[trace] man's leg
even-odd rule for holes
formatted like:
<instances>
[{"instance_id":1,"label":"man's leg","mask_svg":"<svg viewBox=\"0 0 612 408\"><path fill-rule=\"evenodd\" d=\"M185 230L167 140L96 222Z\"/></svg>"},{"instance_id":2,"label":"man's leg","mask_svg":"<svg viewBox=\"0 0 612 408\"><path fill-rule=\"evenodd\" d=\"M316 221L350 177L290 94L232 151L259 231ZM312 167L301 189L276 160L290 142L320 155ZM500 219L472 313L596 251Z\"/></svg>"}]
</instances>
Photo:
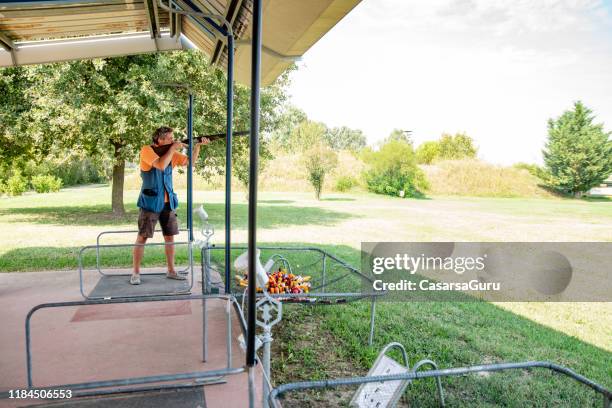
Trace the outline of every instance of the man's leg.
<instances>
[{"instance_id":1,"label":"man's leg","mask_svg":"<svg viewBox=\"0 0 612 408\"><path fill-rule=\"evenodd\" d=\"M164 209L160 215L159 220L164 237L165 243L165 251L168 268L167 277L171 279L183 280L187 279L183 275L177 274L174 263L175 253L174 236L179 234L178 222L175 211L172 211L168 209Z\"/></svg>"},{"instance_id":2,"label":"man's leg","mask_svg":"<svg viewBox=\"0 0 612 408\"><path fill-rule=\"evenodd\" d=\"M172 275L176 275L175 267L174 263L175 253L174 236L170 235L168 236L164 235L164 239L166 243L165 248L165 253L167 261L168 269L168 274Z\"/></svg>"},{"instance_id":3,"label":"man's leg","mask_svg":"<svg viewBox=\"0 0 612 408\"><path fill-rule=\"evenodd\" d=\"M138 224L138 230L139 230L133 250L133 272L130 281L131 284L140 284L140 267L142 259L144 255L144 245L147 241L148 238L153 237L154 231L159 215L155 213L150 212L140 209Z\"/></svg>"},{"instance_id":4,"label":"man's leg","mask_svg":"<svg viewBox=\"0 0 612 408\"><path fill-rule=\"evenodd\" d=\"M144 245L147 241L147 237L141 235L137 235L136 241L133 250L133 274L140 275L140 266L144 253L144 249L145 249Z\"/></svg>"}]
</instances>

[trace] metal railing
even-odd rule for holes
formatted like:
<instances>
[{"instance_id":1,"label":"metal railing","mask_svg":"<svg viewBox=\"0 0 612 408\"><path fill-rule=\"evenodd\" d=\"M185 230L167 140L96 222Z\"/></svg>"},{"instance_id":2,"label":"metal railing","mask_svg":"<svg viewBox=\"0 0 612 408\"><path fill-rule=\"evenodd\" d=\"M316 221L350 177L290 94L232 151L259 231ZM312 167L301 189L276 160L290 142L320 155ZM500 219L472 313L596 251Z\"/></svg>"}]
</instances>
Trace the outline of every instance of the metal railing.
<instances>
[{"instance_id":1,"label":"metal railing","mask_svg":"<svg viewBox=\"0 0 612 408\"><path fill-rule=\"evenodd\" d=\"M232 323L231 312L232 304L237 305L235 297L228 295L181 295L179 296L166 296L142 298L110 299L76 301L47 303L38 305L32 308L26 316L25 327L26 367L28 389L56 389L83 390L113 387L118 387L193 379L205 379L240 373L245 371L244 367L232 367L231 327ZM117 379L40 387L35 387L33 381L33 361L32 348L31 319L36 312L42 309L83 306L153 302L206 300L217 299L226 300L226 318L228 329L226 333L226 344L227 364L224 369L191 372L187 373L167 374L152 376L123 378ZM112 392L126 392L125 388L120 390L116 389ZM169 385L168 388L172 388L176 385ZM203 340L206 336L204 331Z\"/></svg>"},{"instance_id":2,"label":"metal railing","mask_svg":"<svg viewBox=\"0 0 612 408\"><path fill-rule=\"evenodd\" d=\"M424 371L415 371L400 374L379 376L351 377L317 381L308 381L283 384L273 389L269 396L269 404L274 407L280 407L279 397L288 392L295 391L320 389L380 382L406 380L417 380L427 378L437 378L463 375L482 372L492 372L517 369L527 369L540 368L550 370L568 377L592 389L603 396L603 408L610 408L612 397L612 391L564 366L545 361L526 361L528 362L506 363L490 364L455 368L439 369Z\"/></svg>"}]
</instances>

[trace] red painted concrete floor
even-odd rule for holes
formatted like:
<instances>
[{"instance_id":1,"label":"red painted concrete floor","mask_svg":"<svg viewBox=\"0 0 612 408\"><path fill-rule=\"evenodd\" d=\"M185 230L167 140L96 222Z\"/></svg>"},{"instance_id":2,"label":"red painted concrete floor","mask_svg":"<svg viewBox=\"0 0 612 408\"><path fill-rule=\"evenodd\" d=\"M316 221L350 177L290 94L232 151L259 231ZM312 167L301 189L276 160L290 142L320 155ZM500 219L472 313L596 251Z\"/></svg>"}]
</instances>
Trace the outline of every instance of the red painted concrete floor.
<instances>
[{"instance_id":1,"label":"red painted concrete floor","mask_svg":"<svg viewBox=\"0 0 612 408\"><path fill-rule=\"evenodd\" d=\"M33 379L34 386L38 387L62 384L218 369L226 368L226 300L208 300L209 353L207 363L202 363L202 301L175 301L69 307L38 310L31 320ZM0 274L0 392L26 388L25 316L31 308L41 303L80 300L78 274L74 271ZM246 407L248 399L247 374L243 373L226 377L227 383L204 386L207 407ZM236 340L241 331L237 316L232 307L232 366L239 367L244 365L245 357ZM37 401L0 399L0 407L31 405ZM260 406L261 374L257 371L257 401Z\"/></svg>"}]
</instances>

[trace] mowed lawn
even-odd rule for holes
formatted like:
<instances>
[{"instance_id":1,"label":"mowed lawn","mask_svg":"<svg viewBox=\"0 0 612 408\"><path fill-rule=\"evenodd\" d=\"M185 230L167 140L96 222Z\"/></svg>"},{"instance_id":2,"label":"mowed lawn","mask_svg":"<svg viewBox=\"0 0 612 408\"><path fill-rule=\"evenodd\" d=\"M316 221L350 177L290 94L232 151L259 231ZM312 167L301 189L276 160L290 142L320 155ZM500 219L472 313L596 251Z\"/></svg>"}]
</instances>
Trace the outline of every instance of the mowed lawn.
<instances>
[{"instance_id":1,"label":"mowed lawn","mask_svg":"<svg viewBox=\"0 0 612 408\"><path fill-rule=\"evenodd\" d=\"M432 358L442 367L502 361L549 360L565 364L607 386L612 387L612 307L606 303L379 303L375 347L365 346L369 308L367 303L358 302L343 306L314 308L287 307L287 313L275 336L274 374L277 382L342 375L364 374L380 348L389 341L400 341L406 346L412 363L423 358ZM361 241L612 241L612 201L438 197L421 200L405 200L368 194L326 194L321 202L306 193L263 193L259 197L259 242L319 244L358 267ZM106 185L62 190L53 194L28 194L21 197L0 199L0 272L68 269L76 271L76 252L81 246L94 244L98 233L107 230L128 230L136 228L136 190L125 193L127 216L118 220L109 215L110 188ZM477 375L445 380L450 406L599 406L602 402L590 392L557 375L539 371L519 371L511 374ZM195 201L204 204L216 229L215 242L223 243L223 192L196 192ZM232 220L234 242L246 242L247 206L243 192L235 193ZM415 406L433 406L435 402L431 381L420 381L410 386L409 394ZM108 253L102 260L106 266L128 266L132 260L127 250ZM309 403L302 400L297 404L324 406L328 394L308 395ZM133 242L134 234L105 237L104 243ZM147 261L150 265L163 262L162 252L147 250ZM186 221L184 204L179 215L183 227Z\"/></svg>"}]
</instances>

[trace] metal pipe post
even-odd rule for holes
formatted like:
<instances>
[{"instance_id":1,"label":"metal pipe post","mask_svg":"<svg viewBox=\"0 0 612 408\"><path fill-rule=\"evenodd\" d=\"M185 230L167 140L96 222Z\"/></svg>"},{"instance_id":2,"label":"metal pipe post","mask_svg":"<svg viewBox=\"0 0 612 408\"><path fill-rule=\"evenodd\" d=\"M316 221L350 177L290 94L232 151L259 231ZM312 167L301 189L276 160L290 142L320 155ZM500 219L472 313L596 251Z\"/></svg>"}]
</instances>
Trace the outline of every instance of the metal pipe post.
<instances>
[{"instance_id":1,"label":"metal pipe post","mask_svg":"<svg viewBox=\"0 0 612 408\"><path fill-rule=\"evenodd\" d=\"M232 363L232 325L231 312L232 308L230 299L227 299L226 310L227 316L226 314L227 327L226 338L227 368L230 368Z\"/></svg>"},{"instance_id":2,"label":"metal pipe post","mask_svg":"<svg viewBox=\"0 0 612 408\"><path fill-rule=\"evenodd\" d=\"M368 345L371 346L373 342L375 323L375 317L376 301L376 297L372 296L371 306L370 321L370 328L368 340Z\"/></svg>"},{"instance_id":3,"label":"metal pipe post","mask_svg":"<svg viewBox=\"0 0 612 408\"><path fill-rule=\"evenodd\" d=\"M232 164L232 132L233 110L233 88L234 66L234 40L233 35L229 34L227 38L228 42L227 82L227 97L226 133L226 178L225 185L226 189L225 194L225 287L225 294L230 293L230 282L231 242L231 186Z\"/></svg>"},{"instance_id":4,"label":"metal pipe post","mask_svg":"<svg viewBox=\"0 0 612 408\"><path fill-rule=\"evenodd\" d=\"M248 325L247 338L247 349L246 364L249 368L249 374L253 375L252 371L255 364L255 342L256 320L256 264L257 260L256 247L256 232L258 165L258 149L260 102L260 82L262 34L262 0L253 0L252 34L251 89L250 154L249 179L248 230L248 311L247 321ZM249 391L254 394L254 389Z\"/></svg>"},{"instance_id":5,"label":"metal pipe post","mask_svg":"<svg viewBox=\"0 0 612 408\"><path fill-rule=\"evenodd\" d=\"M193 197L193 142L192 138L193 134L193 95L190 91L189 96L187 122L188 150L188 156L187 187L187 214L188 236L188 241L193 243L193 219L192 215Z\"/></svg>"},{"instance_id":6,"label":"metal pipe post","mask_svg":"<svg viewBox=\"0 0 612 408\"><path fill-rule=\"evenodd\" d=\"M271 345L273 340L271 330L272 326L267 324L263 326L263 335L261 338L263 345L263 363L264 376L262 388L262 400L263 398L262 407L267 408L269 407L268 399L270 391L267 379L270 379L271 351ZM262 306L269 309L268 305ZM264 309L264 314L267 313Z\"/></svg>"}]
</instances>

